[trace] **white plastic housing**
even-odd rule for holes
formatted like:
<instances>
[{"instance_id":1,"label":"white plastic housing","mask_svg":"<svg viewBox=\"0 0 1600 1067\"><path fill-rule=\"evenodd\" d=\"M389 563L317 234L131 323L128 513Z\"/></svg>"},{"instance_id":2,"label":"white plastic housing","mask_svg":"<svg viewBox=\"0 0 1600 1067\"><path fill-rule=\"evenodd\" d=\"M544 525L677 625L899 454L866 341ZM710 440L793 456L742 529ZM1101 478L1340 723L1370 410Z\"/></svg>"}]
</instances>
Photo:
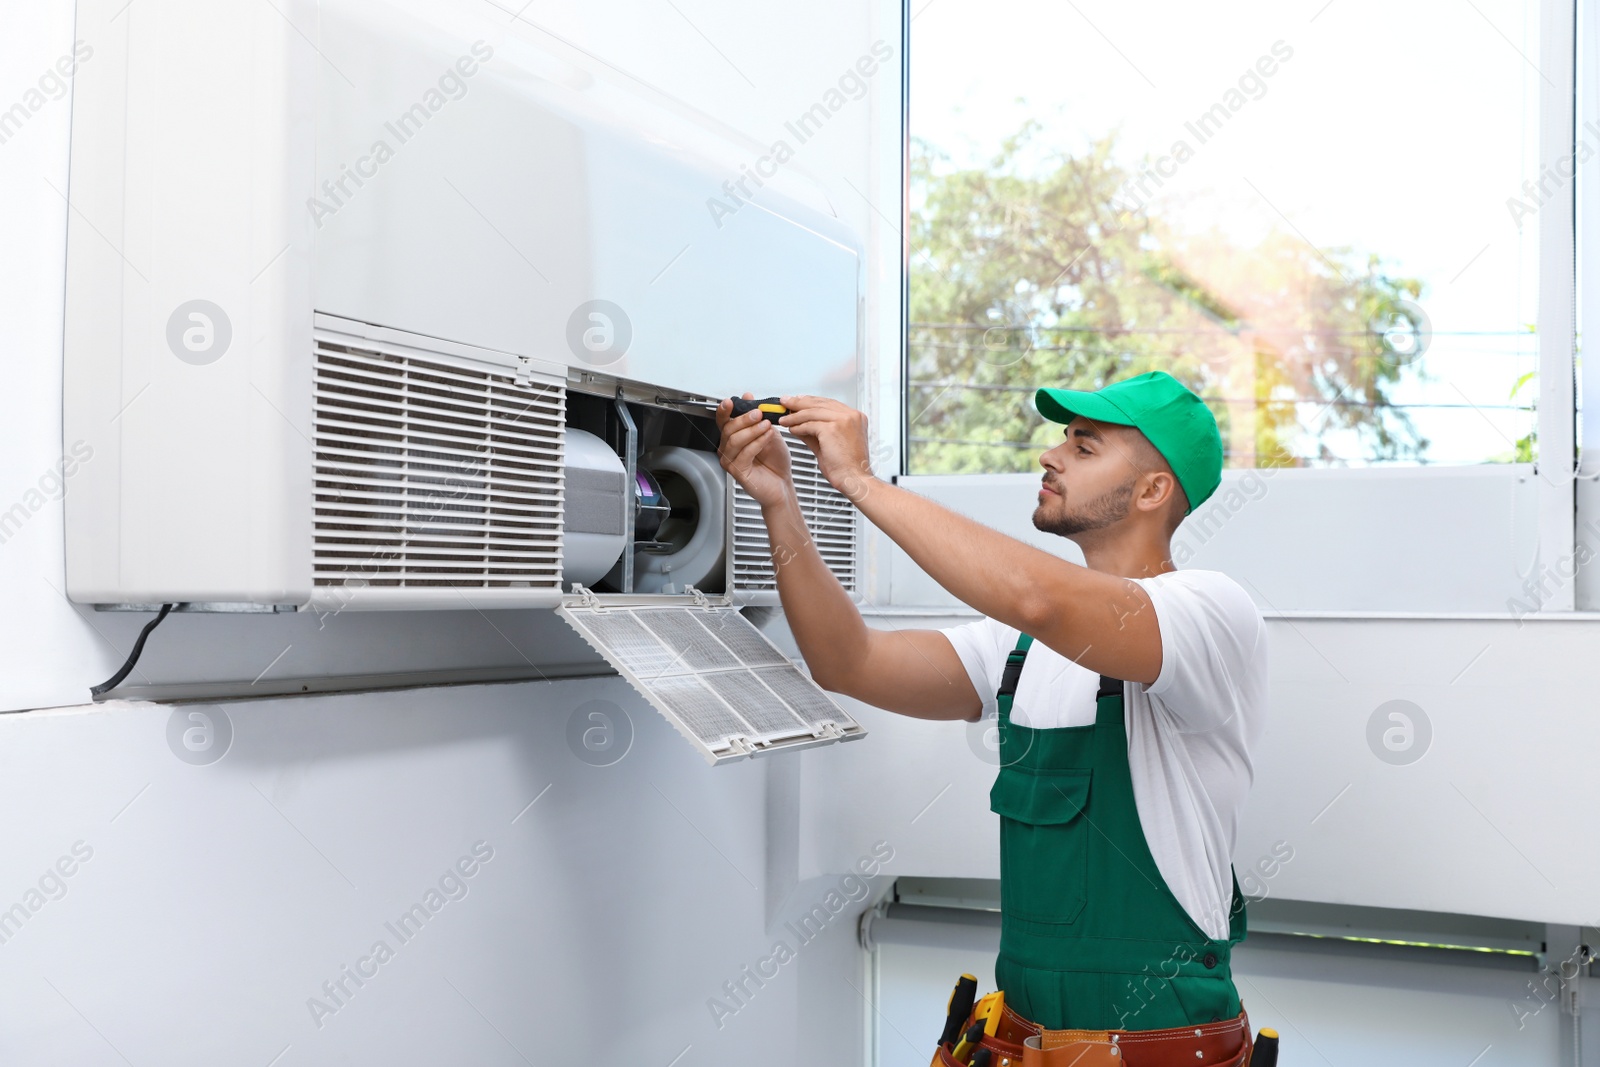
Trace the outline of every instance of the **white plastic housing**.
<instances>
[{"instance_id":1,"label":"white plastic housing","mask_svg":"<svg viewBox=\"0 0 1600 1067\"><path fill-rule=\"evenodd\" d=\"M477 361L559 392L581 369L702 396L815 391L854 400L860 279L858 243L794 161L769 174L748 203L724 190L769 151L483 0L285 0L255 5L193 0L78 0L77 34L95 51L74 86L65 350L65 445L91 451L66 502L68 596L88 604L208 603L262 608L338 600L341 607L554 606L560 589L537 582L369 586L317 584L326 572L329 450L314 325L382 339L423 359ZM333 503L358 498L346 479ZM737 210L713 213L713 197Z\"/></svg>"}]
</instances>

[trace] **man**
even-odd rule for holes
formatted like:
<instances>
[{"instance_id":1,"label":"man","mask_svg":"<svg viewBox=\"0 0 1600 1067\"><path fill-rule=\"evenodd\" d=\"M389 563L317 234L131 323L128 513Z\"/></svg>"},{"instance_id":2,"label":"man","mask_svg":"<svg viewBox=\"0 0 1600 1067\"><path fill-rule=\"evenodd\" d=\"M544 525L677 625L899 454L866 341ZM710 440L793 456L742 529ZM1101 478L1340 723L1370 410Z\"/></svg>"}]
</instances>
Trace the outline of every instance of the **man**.
<instances>
[{"instance_id":1,"label":"man","mask_svg":"<svg viewBox=\"0 0 1600 1067\"><path fill-rule=\"evenodd\" d=\"M815 453L824 476L935 580L986 618L941 630L871 630L809 540L780 434L756 412L732 419L728 400L718 409L722 465L761 506L773 549L783 613L818 684L880 708L921 718L977 720L992 707L1000 723L1000 764L990 804L1001 817L1002 933L995 974L1007 1007L1041 1028L1060 1030L1187 1033L1203 1026L1208 1050L1183 1048L1189 1064L1237 1063L1249 1031L1229 967L1229 950L1245 933L1244 903L1229 862L1265 713L1266 647L1262 618L1247 593L1221 572L1174 569L1169 542L1180 522L1218 488L1223 445L1214 419L1201 400L1170 375L1155 371L1092 391L1040 388L1034 402L1042 416L1065 426L1061 443L1044 452L1034 526L1077 543L1087 565L1070 563L872 476L865 415L829 398L787 395L781 422ZM1139 1059L1123 1037L1130 1067Z\"/></svg>"}]
</instances>

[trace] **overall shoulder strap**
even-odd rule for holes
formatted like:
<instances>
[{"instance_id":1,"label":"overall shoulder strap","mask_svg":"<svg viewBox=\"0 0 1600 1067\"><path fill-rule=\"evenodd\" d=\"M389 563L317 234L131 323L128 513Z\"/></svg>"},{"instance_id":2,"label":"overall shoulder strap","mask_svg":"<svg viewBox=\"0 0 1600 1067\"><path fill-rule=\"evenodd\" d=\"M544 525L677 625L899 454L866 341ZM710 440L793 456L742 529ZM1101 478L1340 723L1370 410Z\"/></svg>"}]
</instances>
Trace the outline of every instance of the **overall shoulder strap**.
<instances>
[{"instance_id":1,"label":"overall shoulder strap","mask_svg":"<svg viewBox=\"0 0 1600 1067\"><path fill-rule=\"evenodd\" d=\"M1008 698L1014 695L1020 679L1020 675L1028 650L1033 642L1032 636L1021 632L1015 647L1008 655L997 698ZM1109 696L1121 697L1123 692L1123 681L1101 674L1097 694L1097 699Z\"/></svg>"},{"instance_id":2,"label":"overall shoulder strap","mask_svg":"<svg viewBox=\"0 0 1600 1067\"><path fill-rule=\"evenodd\" d=\"M1008 655L1001 681L996 697L998 712L1003 721L1009 721L1009 715L1025 658L1033 640L1029 634L1021 633L1016 646Z\"/></svg>"},{"instance_id":3,"label":"overall shoulder strap","mask_svg":"<svg viewBox=\"0 0 1600 1067\"><path fill-rule=\"evenodd\" d=\"M1016 690L1025 658L1033 640L1029 634L1021 633L1015 647L1008 655L997 697L1006 698L1013 696Z\"/></svg>"},{"instance_id":4,"label":"overall shoulder strap","mask_svg":"<svg viewBox=\"0 0 1600 1067\"><path fill-rule=\"evenodd\" d=\"M1232 877L1233 897L1230 909L1230 927L1227 940L1233 943L1241 942L1246 938L1248 931L1247 908L1247 899L1241 892L1236 873L1230 863L1230 870Z\"/></svg>"}]
</instances>

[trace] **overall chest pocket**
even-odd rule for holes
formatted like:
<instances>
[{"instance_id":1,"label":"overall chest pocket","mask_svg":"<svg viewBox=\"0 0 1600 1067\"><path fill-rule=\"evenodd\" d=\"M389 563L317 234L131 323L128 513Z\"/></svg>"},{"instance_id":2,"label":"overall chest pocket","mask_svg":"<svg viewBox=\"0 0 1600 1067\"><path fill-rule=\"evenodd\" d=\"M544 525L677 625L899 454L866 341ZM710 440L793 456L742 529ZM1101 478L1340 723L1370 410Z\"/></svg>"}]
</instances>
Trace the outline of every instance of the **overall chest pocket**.
<instances>
[{"instance_id":1,"label":"overall chest pocket","mask_svg":"<svg viewBox=\"0 0 1600 1067\"><path fill-rule=\"evenodd\" d=\"M999 815L1002 913L1033 923L1068 924L1075 922L1086 903L1089 820L1083 813L1089 798L1091 768L1049 771L1001 767L991 791L991 809Z\"/></svg>"}]
</instances>

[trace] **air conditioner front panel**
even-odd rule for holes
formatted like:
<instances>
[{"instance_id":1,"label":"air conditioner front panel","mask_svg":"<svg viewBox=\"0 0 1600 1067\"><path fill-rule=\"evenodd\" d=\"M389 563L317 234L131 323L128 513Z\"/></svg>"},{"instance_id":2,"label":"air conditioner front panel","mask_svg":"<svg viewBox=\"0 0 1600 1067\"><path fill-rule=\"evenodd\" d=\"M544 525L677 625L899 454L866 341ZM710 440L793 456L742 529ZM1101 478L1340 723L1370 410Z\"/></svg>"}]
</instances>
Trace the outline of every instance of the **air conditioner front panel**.
<instances>
[{"instance_id":1,"label":"air conditioner front panel","mask_svg":"<svg viewBox=\"0 0 1600 1067\"><path fill-rule=\"evenodd\" d=\"M861 248L805 167L813 152L785 133L797 155L738 198L724 190L773 147L766 130L759 141L742 135L521 20L492 20L482 0L323 0L318 45L331 61L318 71L316 301L321 310L499 350L536 353L636 380L725 397L759 364L763 391L856 397ZM607 338L590 349L583 337L592 326ZM734 208L730 215L711 210L713 200ZM599 300L603 320L588 317Z\"/></svg>"}]
</instances>

